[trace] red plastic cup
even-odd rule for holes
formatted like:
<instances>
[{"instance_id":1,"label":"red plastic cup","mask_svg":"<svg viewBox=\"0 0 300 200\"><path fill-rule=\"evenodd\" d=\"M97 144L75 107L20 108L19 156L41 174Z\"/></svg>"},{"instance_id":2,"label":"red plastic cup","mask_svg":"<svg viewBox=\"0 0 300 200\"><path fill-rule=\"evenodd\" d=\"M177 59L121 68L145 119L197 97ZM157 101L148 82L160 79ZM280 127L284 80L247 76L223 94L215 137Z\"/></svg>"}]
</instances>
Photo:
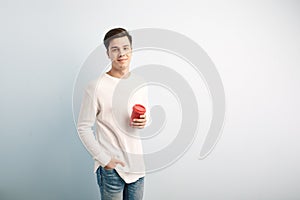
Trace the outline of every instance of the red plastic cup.
<instances>
[{"instance_id":1,"label":"red plastic cup","mask_svg":"<svg viewBox=\"0 0 300 200\"><path fill-rule=\"evenodd\" d=\"M133 107L132 113L131 116L131 121L132 123L133 119L140 118L140 114L141 115L145 114L146 110L146 109L143 105L139 104L135 104Z\"/></svg>"}]
</instances>

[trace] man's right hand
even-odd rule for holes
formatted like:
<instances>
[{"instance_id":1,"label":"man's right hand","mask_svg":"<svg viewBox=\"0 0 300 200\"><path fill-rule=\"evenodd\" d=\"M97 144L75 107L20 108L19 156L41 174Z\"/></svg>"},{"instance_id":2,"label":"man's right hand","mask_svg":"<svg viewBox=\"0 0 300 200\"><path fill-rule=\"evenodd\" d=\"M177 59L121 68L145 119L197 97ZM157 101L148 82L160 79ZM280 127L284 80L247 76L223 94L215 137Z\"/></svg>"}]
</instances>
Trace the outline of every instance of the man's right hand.
<instances>
[{"instance_id":1,"label":"man's right hand","mask_svg":"<svg viewBox=\"0 0 300 200\"><path fill-rule=\"evenodd\" d=\"M124 167L125 167L125 163L121 161L114 158L112 158L110 162L103 168L106 169L114 169L118 163L119 164L123 166Z\"/></svg>"}]
</instances>

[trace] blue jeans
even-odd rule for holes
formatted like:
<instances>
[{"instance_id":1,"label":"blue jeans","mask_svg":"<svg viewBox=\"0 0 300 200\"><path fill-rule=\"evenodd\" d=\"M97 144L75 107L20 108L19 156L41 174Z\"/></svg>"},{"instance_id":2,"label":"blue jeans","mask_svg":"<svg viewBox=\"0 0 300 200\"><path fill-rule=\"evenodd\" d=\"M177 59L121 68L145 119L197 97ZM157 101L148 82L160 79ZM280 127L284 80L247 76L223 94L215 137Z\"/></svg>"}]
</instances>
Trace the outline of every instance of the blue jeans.
<instances>
[{"instance_id":1,"label":"blue jeans","mask_svg":"<svg viewBox=\"0 0 300 200\"><path fill-rule=\"evenodd\" d=\"M115 169L106 169L100 166L97 170L97 180L99 187L100 190L101 200L143 200L144 184L144 177L141 178L135 182L127 184L119 175Z\"/></svg>"}]
</instances>

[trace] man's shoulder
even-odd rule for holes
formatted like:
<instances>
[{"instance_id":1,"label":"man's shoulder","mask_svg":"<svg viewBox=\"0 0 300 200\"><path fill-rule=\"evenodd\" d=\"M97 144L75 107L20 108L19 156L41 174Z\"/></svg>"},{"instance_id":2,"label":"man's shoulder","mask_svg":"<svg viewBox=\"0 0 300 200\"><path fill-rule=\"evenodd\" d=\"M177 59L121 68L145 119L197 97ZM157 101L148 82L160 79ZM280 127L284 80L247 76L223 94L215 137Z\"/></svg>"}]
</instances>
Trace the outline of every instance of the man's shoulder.
<instances>
[{"instance_id":1,"label":"man's shoulder","mask_svg":"<svg viewBox=\"0 0 300 200\"><path fill-rule=\"evenodd\" d=\"M90 80L87 84L85 88L85 91L89 93L89 94L93 94L99 87L100 86L103 79L101 78L103 78L103 74L101 75L96 79Z\"/></svg>"}]
</instances>

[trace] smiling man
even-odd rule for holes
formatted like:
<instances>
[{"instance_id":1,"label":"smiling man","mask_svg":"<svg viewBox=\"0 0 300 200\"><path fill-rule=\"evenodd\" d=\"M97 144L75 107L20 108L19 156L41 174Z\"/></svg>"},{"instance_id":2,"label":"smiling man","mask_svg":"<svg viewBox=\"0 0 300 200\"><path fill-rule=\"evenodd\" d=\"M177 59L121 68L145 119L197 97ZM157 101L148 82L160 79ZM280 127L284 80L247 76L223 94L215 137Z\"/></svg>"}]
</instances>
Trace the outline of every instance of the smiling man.
<instances>
[{"instance_id":1,"label":"smiling man","mask_svg":"<svg viewBox=\"0 0 300 200\"><path fill-rule=\"evenodd\" d=\"M147 111L148 102L147 91L142 90L134 95L127 105L127 101L121 101L120 105L116 107L113 103L115 96L114 94L118 84L128 84L136 77L133 73L129 72L129 68L132 54L132 37L124 28L116 28L107 32L104 38L104 43L108 57L111 61L111 69L107 72L103 74L96 80L90 82L85 89L78 120L77 128L79 136L82 142L95 161L94 170L96 174L102 200L139 200L143 199L145 169L143 157L142 143L137 133L137 130L145 127L146 123L146 113L138 118L131 122L130 117L130 112L134 104L141 104L145 106ZM118 115L117 118L113 115L113 110L117 110ZM96 130L94 136L93 127L96 124Z\"/></svg>"}]
</instances>

